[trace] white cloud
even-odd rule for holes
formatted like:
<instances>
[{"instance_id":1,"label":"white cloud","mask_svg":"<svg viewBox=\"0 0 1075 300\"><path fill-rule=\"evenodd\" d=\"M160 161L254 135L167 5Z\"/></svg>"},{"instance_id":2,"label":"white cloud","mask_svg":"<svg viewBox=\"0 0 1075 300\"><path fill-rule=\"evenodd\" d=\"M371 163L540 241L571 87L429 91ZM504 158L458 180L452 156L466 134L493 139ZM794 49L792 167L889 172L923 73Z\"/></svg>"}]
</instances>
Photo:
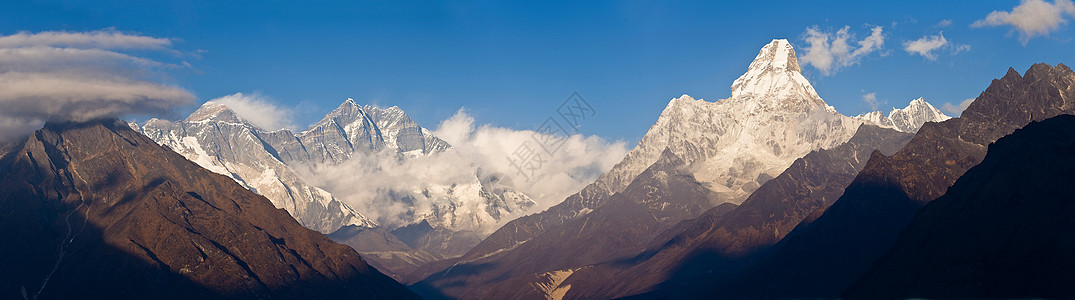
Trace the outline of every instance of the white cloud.
<instances>
[{"instance_id":1,"label":"white cloud","mask_svg":"<svg viewBox=\"0 0 1075 300\"><path fill-rule=\"evenodd\" d=\"M249 95L241 93L237 93L211 100L210 101L223 104L232 110L242 119L262 129L270 130L287 129L295 129L295 125L293 117L294 113L290 109L282 108L270 102L262 96L257 94Z\"/></svg>"},{"instance_id":2,"label":"white cloud","mask_svg":"<svg viewBox=\"0 0 1075 300\"><path fill-rule=\"evenodd\" d=\"M957 54L963 52L969 51L971 50L971 46L966 44L954 44L956 45L952 45L952 54Z\"/></svg>"},{"instance_id":3,"label":"white cloud","mask_svg":"<svg viewBox=\"0 0 1075 300\"><path fill-rule=\"evenodd\" d=\"M177 64L163 63L146 57L120 52L119 49L138 49L144 52L177 52L171 49L171 40L123 33L113 30L85 32L60 32L20 33L0 37L0 92L0 129L8 138L24 135L49 120L84 121L135 113L164 113L177 106L190 103L195 97L184 89L163 83L158 78L166 77L163 70L185 67L186 63Z\"/></svg>"},{"instance_id":4,"label":"white cloud","mask_svg":"<svg viewBox=\"0 0 1075 300\"><path fill-rule=\"evenodd\" d=\"M85 48L108 49L169 49L172 44L169 39L127 34L111 29L86 32L48 31L36 33L22 32L11 35L0 37L0 48L49 47Z\"/></svg>"},{"instance_id":5,"label":"white cloud","mask_svg":"<svg viewBox=\"0 0 1075 300\"><path fill-rule=\"evenodd\" d=\"M863 102L864 104L870 107L871 111L877 111L881 105L885 104L884 103L877 100L876 93L872 92L870 93L865 94L862 96Z\"/></svg>"},{"instance_id":6,"label":"white cloud","mask_svg":"<svg viewBox=\"0 0 1075 300\"><path fill-rule=\"evenodd\" d=\"M943 35L943 32L936 35L927 35L913 41L907 41L903 43L904 49L907 53L920 55L930 60L937 60L937 51L942 50L948 50L953 55L971 50L971 46L966 44L955 44L948 41Z\"/></svg>"},{"instance_id":7,"label":"white cloud","mask_svg":"<svg viewBox=\"0 0 1075 300\"><path fill-rule=\"evenodd\" d=\"M536 213L560 202L593 181L623 158L627 151L625 142L610 142L596 136L573 135L567 138L562 147L547 159L542 168L530 181L519 175L506 159L520 144L532 138L533 131L512 129L486 125L477 126L473 118L461 108L455 115L441 122L433 133L454 147L444 152L401 159L393 153L380 153L353 158L338 166L326 165L316 166L309 170L300 170L312 184L324 188L349 205L388 228L410 224L423 215L438 209L450 209L465 218L469 217L468 213L485 211L485 203L465 202L448 205L448 198L458 201L464 200L460 193L465 193L468 186L473 186L476 173L492 174L499 173L508 175L517 189L531 197L538 204L526 213ZM514 214L503 218L498 222L483 223L479 228L470 228L486 233L523 214ZM410 203L404 203L385 195L390 193L406 193L413 196ZM454 195L437 194L434 185L457 187ZM473 222L469 219L456 222ZM431 197L422 194L434 193Z\"/></svg>"},{"instance_id":8,"label":"white cloud","mask_svg":"<svg viewBox=\"0 0 1075 300\"><path fill-rule=\"evenodd\" d=\"M904 50L911 54L917 54L934 61L936 58L934 51L946 46L948 46L948 40L941 34L926 36L913 41L908 41L904 43Z\"/></svg>"},{"instance_id":9,"label":"white cloud","mask_svg":"<svg viewBox=\"0 0 1075 300\"><path fill-rule=\"evenodd\" d=\"M850 27L846 26L833 33L821 31L816 25L807 28L802 37L808 45L805 49L804 54L799 57L800 62L814 67L826 75L830 75L845 67L857 64L862 58L881 49L884 44L883 26L876 26L871 29L871 34L861 40L855 41L855 36L849 32Z\"/></svg>"},{"instance_id":10,"label":"white cloud","mask_svg":"<svg viewBox=\"0 0 1075 300\"><path fill-rule=\"evenodd\" d=\"M972 23L969 27L976 28L1009 25L1019 32L1019 38L1024 46L1030 39L1037 36L1047 36L1052 32L1057 30L1063 25L1067 23L1067 16L1075 16L1075 4L1070 0L1056 0L1052 3L1041 0L1024 0L1010 11L994 11L990 13L983 19Z\"/></svg>"},{"instance_id":11,"label":"white cloud","mask_svg":"<svg viewBox=\"0 0 1075 300\"><path fill-rule=\"evenodd\" d=\"M458 151L489 170L508 174L515 177L516 186L535 199L540 207L544 209L560 202L594 180L600 175L610 169L624 157L628 150L624 141L607 141L597 136L585 136L578 134L568 137L562 146L542 165L542 169L528 181L517 175L518 171L512 167L508 160L512 152L526 141L530 141L535 132L530 130L517 130L487 125L475 127L473 118L462 109L452 117L442 122L433 133L448 142Z\"/></svg>"},{"instance_id":12,"label":"white cloud","mask_svg":"<svg viewBox=\"0 0 1075 300\"><path fill-rule=\"evenodd\" d=\"M951 115L958 116L975 100L975 98L972 98L961 101L958 105L954 105L949 102L944 103L941 108L942 110L951 114Z\"/></svg>"},{"instance_id":13,"label":"white cloud","mask_svg":"<svg viewBox=\"0 0 1075 300\"><path fill-rule=\"evenodd\" d=\"M947 27L951 25L953 21L950 19L945 19L943 20L942 20L935 25L935 27L942 28Z\"/></svg>"}]
</instances>

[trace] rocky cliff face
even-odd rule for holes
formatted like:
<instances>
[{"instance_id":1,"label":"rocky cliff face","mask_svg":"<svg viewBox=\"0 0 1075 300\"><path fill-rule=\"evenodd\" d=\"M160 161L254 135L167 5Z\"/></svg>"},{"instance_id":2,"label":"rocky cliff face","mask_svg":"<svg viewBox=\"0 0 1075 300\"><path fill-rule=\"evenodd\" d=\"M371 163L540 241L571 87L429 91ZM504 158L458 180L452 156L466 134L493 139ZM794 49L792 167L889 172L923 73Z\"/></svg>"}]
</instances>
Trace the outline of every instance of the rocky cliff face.
<instances>
[{"instance_id":1,"label":"rocky cliff face","mask_svg":"<svg viewBox=\"0 0 1075 300\"><path fill-rule=\"evenodd\" d=\"M1075 296L1075 288L1068 283L1075 281L1075 239L1071 233L1075 230L1075 202L1072 198L1075 164L1075 116L1062 115L1039 122L1034 122L991 144L982 162L964 173L943 196L929 203L918 212L887 253L846 292L845 297L850 299L965 298L1069 298Z\"/></svg>"},{"instance_id":2,"label":"rocky cliff face","mask_svg":"<svg viewBox=\"0 0 1075 300\"><path fill-rule=\"evenodd\" d=\"M275 208L270 201L242 187L231 178L209 172L118 121L47 124L0 161L0 236L6 241L0 249L2 281L0 289L5 298L28 297L69 298L414 298L412 293L365 263L356 252L302 226L282 210Z\"/></svg>"}]
</instances>

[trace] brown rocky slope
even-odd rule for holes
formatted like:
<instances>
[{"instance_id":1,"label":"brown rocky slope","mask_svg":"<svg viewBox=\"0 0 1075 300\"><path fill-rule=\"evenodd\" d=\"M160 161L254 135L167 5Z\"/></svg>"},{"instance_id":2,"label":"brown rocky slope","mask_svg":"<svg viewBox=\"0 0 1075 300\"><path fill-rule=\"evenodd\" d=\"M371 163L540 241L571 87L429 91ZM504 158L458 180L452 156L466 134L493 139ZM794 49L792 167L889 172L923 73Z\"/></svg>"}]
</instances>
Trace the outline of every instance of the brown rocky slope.
<instances>
[{"instance_id":1,"label":"brown rocky slope","mask_svg":"<svg viewBox=\"0 0 1075 300\"><path fill-rule=\"evenodd\" d=\"M53 123L29 136L0 159L0 237L5 241L0 248L0 298L26 297L31 298L313 298L416 298L406 288L367 265L356 252L298 224L286 211L275 208L268 200L245 189L227 177L210 172L131 129L121 121L109 120L81 123Z\"/></svg>"}]
</instances>

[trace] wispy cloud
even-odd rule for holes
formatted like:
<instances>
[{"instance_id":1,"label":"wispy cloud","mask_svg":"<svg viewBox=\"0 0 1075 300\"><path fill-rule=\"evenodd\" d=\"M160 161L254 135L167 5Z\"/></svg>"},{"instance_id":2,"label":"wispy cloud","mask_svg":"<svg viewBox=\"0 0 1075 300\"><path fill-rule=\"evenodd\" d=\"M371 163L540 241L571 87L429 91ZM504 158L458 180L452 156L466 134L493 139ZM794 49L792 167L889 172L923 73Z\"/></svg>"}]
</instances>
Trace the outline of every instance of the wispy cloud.
<instances>
[{"instance_id":1,"label":"wispy cloud","mask_svg":"<svg viewBox=\"0 0 1075 300\"><path fill-rule=\"evenodd\" d=\"M802 37L807 44L803 55L799 57L800 62L818 69L824 75L831 75L838 71L842 68L857 64L862 58L883 48L885 38L882 26L876 26L872 27L868 36L858 41L850 31L850 27L846 26L834 32L827 32L822 30L817 26L807 27Z\"/></svg>"},{"instance_id":2,"label":"wispy cloud","mask_svg":"<svg viewBox=\"0 0 1075 300\"><path fill-rule=\"evenodd\" d=\"M122 52L128 50L175 53L171 40L119 32L112 29L86 32L49 32L31 33L23 32L0 37L0 92L0 133L0 139L21 136L48 120L65 120L82 121L134 113L161 113L193 101L194 96L185 89L160 82L167 70L189 66L185 63L163 63L147 57Z\"/></svg>"},{"instance_id":3,"label":"wispy cloud","mask_svg":"<svg viewBox=\"0 0 1075 300\"><path fill-rule=\"evenodd\" d=\"M863 104L870 107L871 111L876 111L885 103L878 101L876 93L872 92L871 93L867 93L862 96Z\"/></svg>"},{"instance_id":4,"label":"wispy cloud","mask_svg":"<svg viewBox=\"0 0 1075 300\"><path fill-rule=\"evenodd\" d=\"M1010 11L993 11L984 18L971 24L972 28L1003 26L1012 26L1014 30L1019 32L1019 38L1024 46L1029 40L1037 36L1047 36L1052 32L1057 30L1068 21L1066 17L1075 16L1075 4L1070 0L1056 0L1052 3L1041 0L1024 0Z\"/></svg>"},{"instance_id":5,"label":"wispy cloud","mask_svg":"<svg viewBox=\"0 0 1075 300\"><path fill-rule=\"evenodd\" d=\"M0 37L0 48L49 47L57 47L105 49L171 49L172 43L170 39L127 34L111 29L86 32L48 31L36 33L22 32L11 35Z\"/></svg>"},{"instance_id":6,"label":"wispy cloud","mask_svg":"<svg viewBox=\"0 0 1075 300\"><path fill-rule=\"evenodd\" d=\"M956 44L949 42L944 36L942 32L936 35L926 35L916 40L903 42L904 49L907 53L920 55L930 60L937 60L937 52L941 50L950 50L951 54L956 54L970 50L971 46L966 44Z\"/></svg>"},{"instance_id":7,"label":"wispy cloud","mask_svg":"<svg viewBox=\"0 0 1075 300\"><path fill-rule=\"evenodd\" d=\"M295 129L294 114L290 109L278 106L259 94L250 94L237 93L211 100L209 101L223 104L229 108L245 121L262 129L270 130L287 129Z\"/></svg>"},{"instance_id":8,"label":"wispy cloud","mask_svg":"<svg viewBox=\"0 0 1075 300\"><path fill-rule=\"evenodd\" d=\"M947 102L942 105L941 110L951 114L951 115L958 116L976 99L971 98L962 101L957 105Z\"/></svg>"},{"instance_id":9,"label":"wispy cloud","mask_svg":"<svg viewBox=\"0 0 1075 300\"><path fill-rule=\"evenodd\" d=\"M948 45L948 40L941 34L938 35L926 36L914 41L908 41L904 43L904 50L912 54L917 54L934 61L936 58L934 51Z\"/></svg>"},{"instance_id":10,"label":"wispy cloud","mask_svg":"<svg viewBox=\"0 0 1075 300\"><path fill-rule=\"evenodd\" d=\"M944 28L949 26L954 22L950 19L946 19L939 21L935 26L935 27L940 28Z\"/></svg>"}]
</instances>

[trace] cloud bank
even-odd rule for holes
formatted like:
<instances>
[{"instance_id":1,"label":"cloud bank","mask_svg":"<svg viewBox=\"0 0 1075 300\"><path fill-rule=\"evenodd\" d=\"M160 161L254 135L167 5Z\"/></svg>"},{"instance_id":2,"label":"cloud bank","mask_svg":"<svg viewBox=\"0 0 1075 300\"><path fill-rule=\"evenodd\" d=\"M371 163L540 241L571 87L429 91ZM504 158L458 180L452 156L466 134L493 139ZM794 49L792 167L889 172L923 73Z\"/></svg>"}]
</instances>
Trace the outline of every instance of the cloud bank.
<instances>
[{"instance_id":1,"label":"cloud bank","mask_svg":"<svg viewBox=\"0 0 1075 300\"><path fill-rule=\"evenodd\" d=\"M234 94L210 100L211 102L215 102L223 104L229 108L245 121L258 127L267 130L290 129L295 129L295 125L293 117L294 113L289 109L280 107L274 104L261 95L255 93L250 95L239 93Z\"/></svg>"},{"instance_id":2,"label":"cloud bank","mask_svg":"<svg viewBox=\"0 0 1075 300\"><path fill-rule=\"evenodd\" d=\"M568 137L564 145L545 162L542 169L528 181L519 175L506 159L520 144L532 138L533 130L517 130L489 125L476 125L474 118L461 108L456 114L440 123L432 133L452 145L452 149L426 156L415 156L402 159L394 153L385 152L359 155L339 165L317 165L305 170L298 168L311 184L326 189L339 199L387 228L393 228L410 224L437 210L450 210L462 218L458 220L438 220L443 224L456 224L457 228L489 233L509 221L526 214L537 213L564 200L568 196L577 192L622 159L628 151L623 141L610 142L596 136L585 136L578 134ZM502 215L500 220L480 220L487 204L472 196L477 194L478 177L497 173L507 175L515 188L535 201L536 205L523 213ZM442 187L452 187L450 192Z\"/></svg>"},{"instance_id":3,"label":"cloud bank","mask_svg":"<svg viewBox=\"0 0 1075 300\"><path fill-rule=\"evenodd\" d=\"M870 35L856 42L854 35L849 32L850 27L846 26L834 32L824 32L816 26L807 27L802 37L807 44L803 55L799 56L799 62L817 69L824 75L831 75L843 68L857 64L862 58L882 49L885 37L882 26L876 26L871 29Z\"/></svg>"},{"instance_id":4,"label":"cloud bank","mask_svg":"<svg viewBox=\"0 0 1075 300\"><path fill-rule=\"evenodd\" d=\"M1030 39L1039 36L1047 36L1052 32L1057 30L1068 21L1066 17L1075 16L1075 4L1070 0L1056 0L1052 3L1041 0L1024 0L1010 11L993 11L984 18L973 23L969 26L973 28L1004 26L1012 26L1015 31L1019 32L1019 38L1024 46Z\"/></svg>"},{"instance_id":5,"label":"cloud bank","mask_svg":"<svg viewBox=\"0 0 1075 300\"><path fill-rule=\"evenodd\" d=\"M113 30L101 30L86 32L59 32L53 31L34 33L23 32L0 37L0 92L0 128L0 140L22 136L41 126L46 121L83 121L134 113L161 113L193 101L194 96L187 90L160 82L166 70L187 67L187 63L173 64L160 62L153 59L124 52L134 50L144 53L156 53L165 52L175 56L171 41L167 39L124 33Z\"/></svg>"},{"instance_id":6,"label":"cloud bank","mask_svg":"<svg viewBox=\"0 0 1075 300\"><path fill-rule=\"evenodd\" d=\"M609 170L625 156L628 150L626 143L622 141L607 141L597 136L585 136L578 134L568 137L558 151L554 152L529 181L516 175L517 171L508 160L512 152L525 142L531 140L535 132L530 130L516 130L488 125L476 126L473 118L461 108L454 116L440 123L434 134L451 144L460 154L477 163L488 170L508 174L515 177L516 187L533 198L538 204L540 211L550 206L557 204L595 180L601 174Z\"/></svg>"}]
</instances>

